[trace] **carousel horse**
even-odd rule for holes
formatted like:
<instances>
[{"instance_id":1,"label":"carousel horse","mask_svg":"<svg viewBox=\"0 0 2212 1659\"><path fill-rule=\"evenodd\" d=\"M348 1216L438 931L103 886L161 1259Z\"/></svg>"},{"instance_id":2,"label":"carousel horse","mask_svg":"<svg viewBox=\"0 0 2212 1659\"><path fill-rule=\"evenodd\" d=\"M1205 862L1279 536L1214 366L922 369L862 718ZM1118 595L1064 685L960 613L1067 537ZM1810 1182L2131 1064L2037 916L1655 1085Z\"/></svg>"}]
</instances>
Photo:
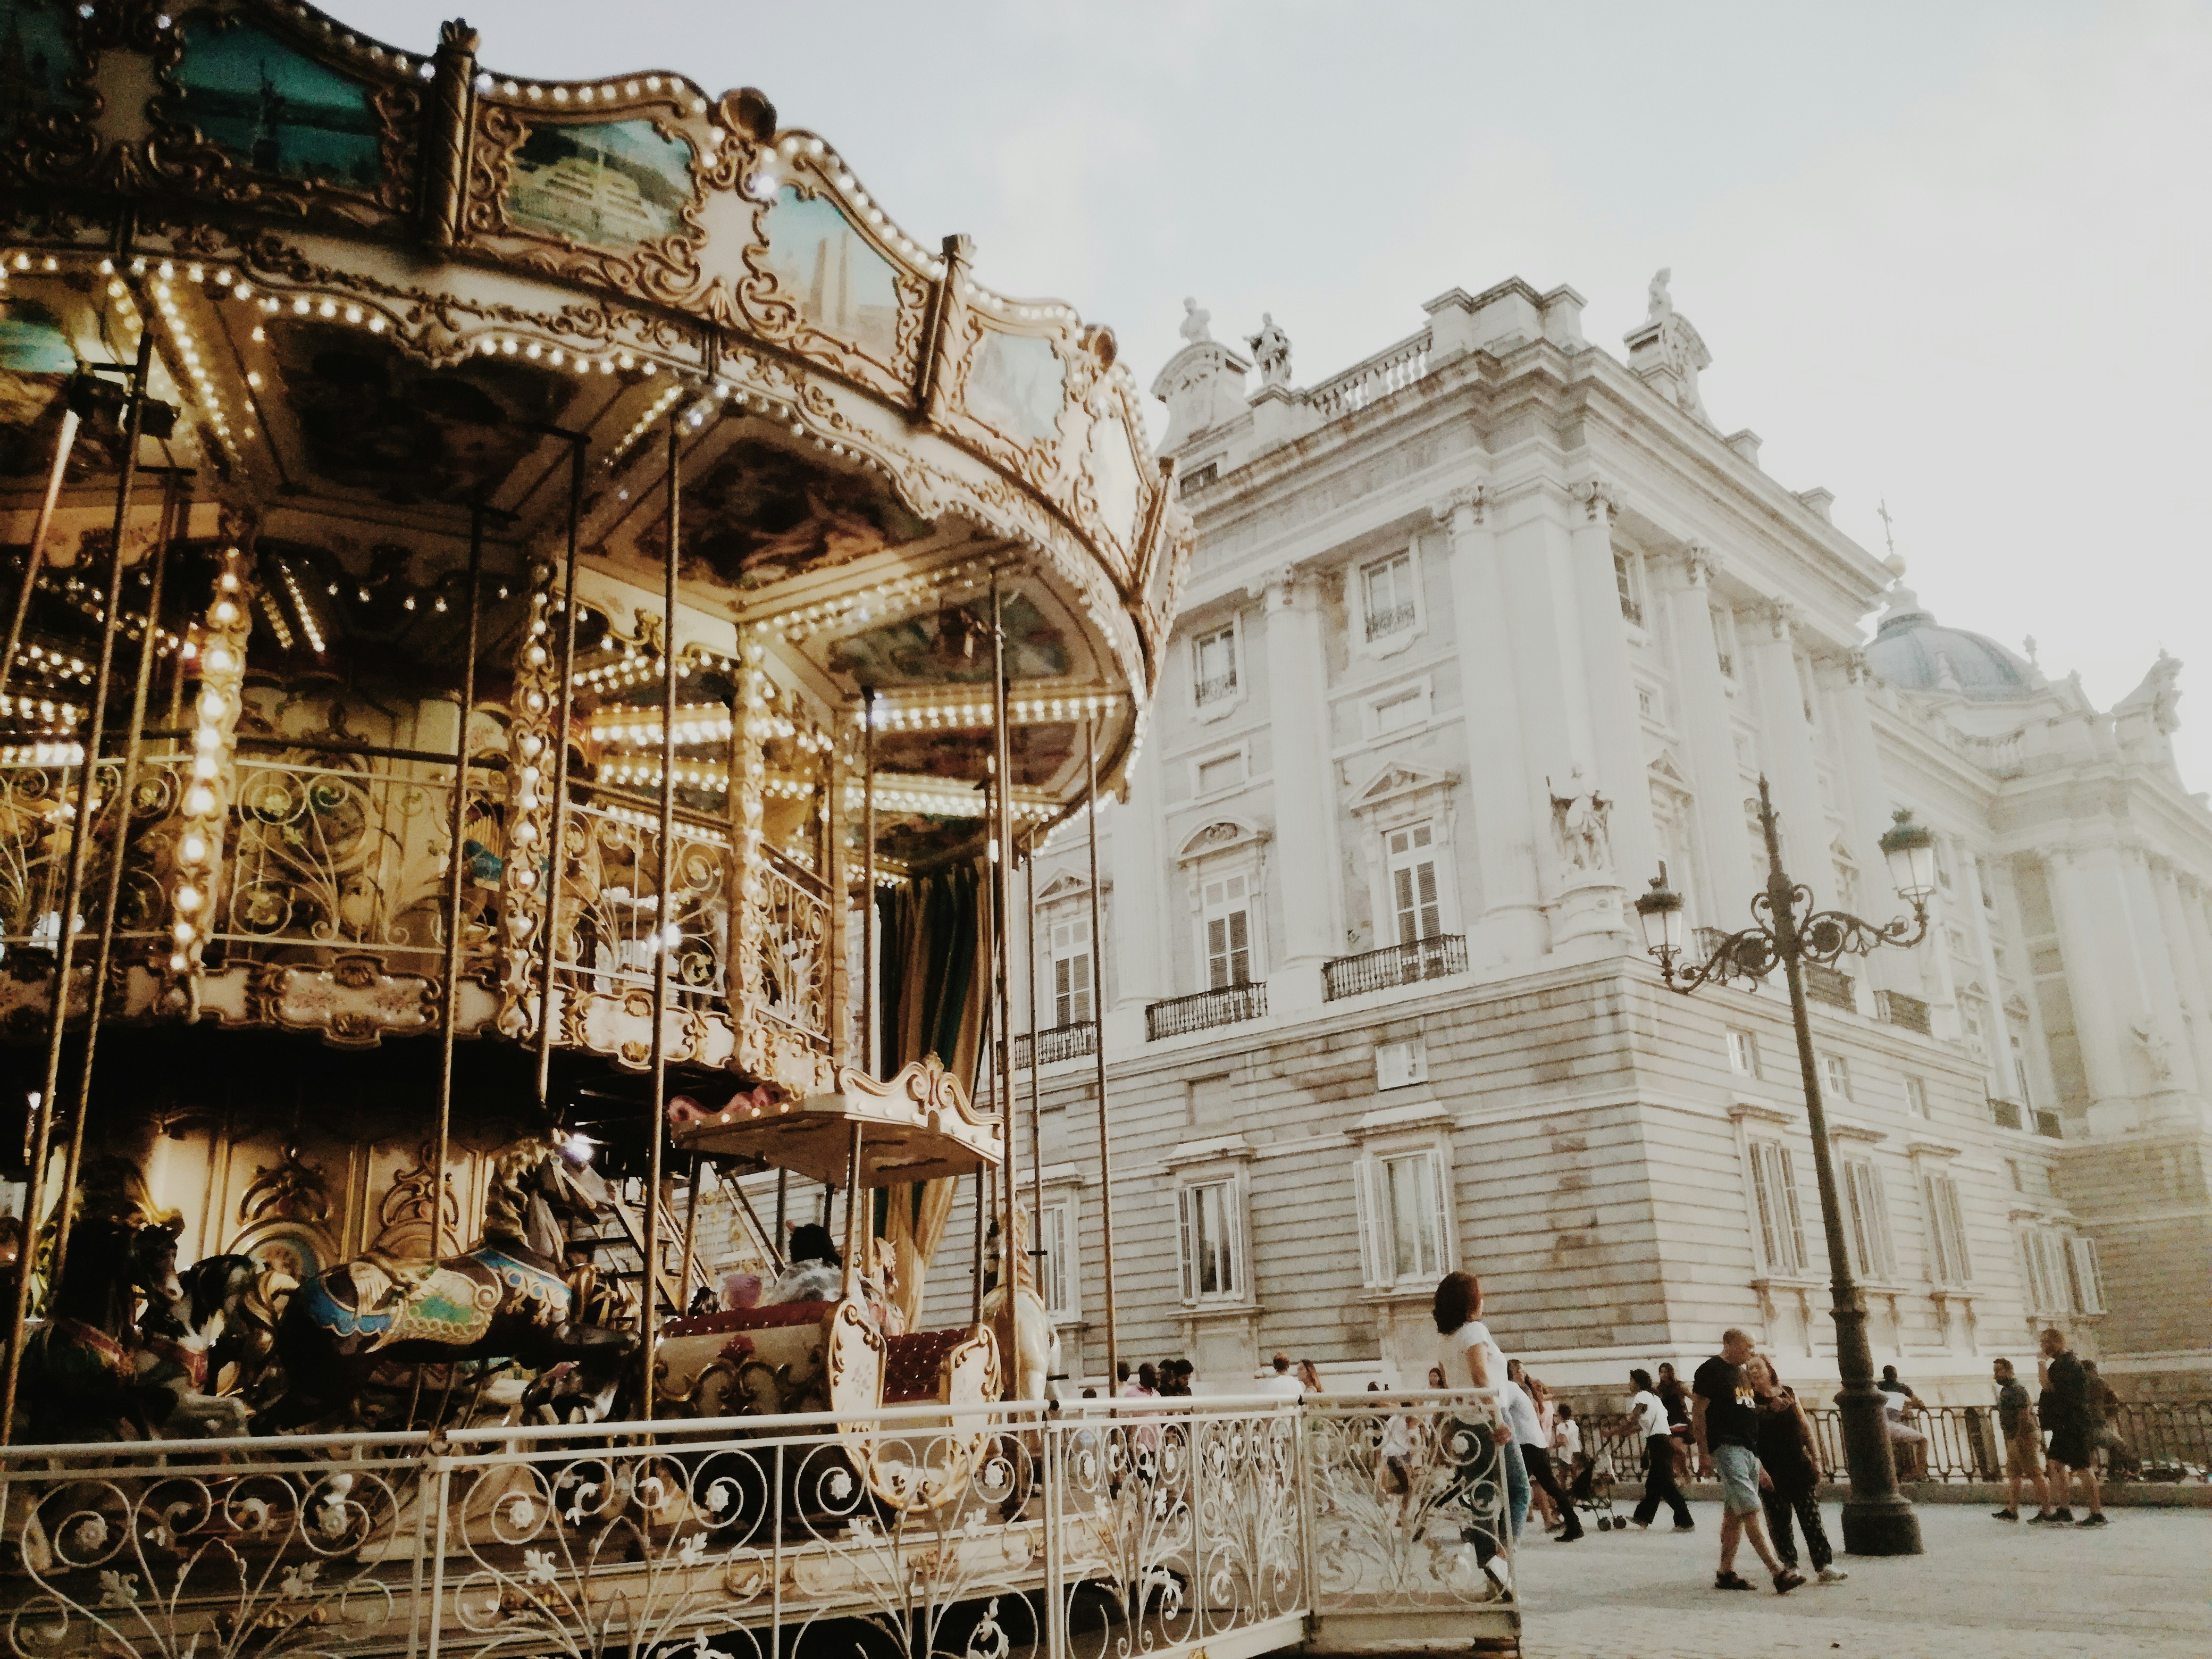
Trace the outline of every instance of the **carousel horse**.
<instances>
[{"instance_id":1,"label":"carousel horse","mask_svg":"<svg viewBox=\"0 0 2212 1659\"><path fill-rule=\"evenodd\" d=\"M1025 1206L1017 1206L1018 1238L1015 1278L1016 1292L1011 1339L1007 1341L1005 1320L1006 1297L996 1284L989 1281L982 1303L983 1321L1000 1332L1015 1383L1014 1399L1039 1401L1053 1397L1049 1384L1062 1376L1060 1344L1048 1310L1036 1284L1035 1260L1027 1248L1029 1216ZM985 1246L987 1263L1004 1262L998 1224L993 1221Z\"/></svg>"},{"instance_id":2,"label":"carousel horse","mask_svg":"<svg viewBox=\"0 0 2212 1659\"><path fill-rule=\"evenodd\" d=\"M221 1436L246 1434L252 1409L236 1390L251 1335L244 1307L261 1271L251 1259L240 1254L208 1257L177 1275L178 1295L165 1305L157 1297L141 1319L141 1380L170 1389L179 1398L171 1421L201 1432ZM225 1370L230 1372L231 1387L224 1386Z\"/></svg>"},{"instance_id":3,"label":"carousel horse","mask_svg":"<svg viewBox=\"0 0 2212 1659\"><path fill-rule=\"evenodd\" d=\"M526 1141L503 1150L495 1158L482 1241L465 1255L437 1260L404 1260L373 1253L340 1265L303 1284L290 1297L276 1328L276 1348L285 1376L285 1393L264 1415L275 1428L295 1431L343 1413L353 1415L369 1374L382 1364L422 1366L505 1358L540 1371L572 1362L593 1394L636 1349L635 1332L583 1323L562 1261L565 1242L554 1206L566 1198L554 1165L560 1153L547 1141Z\"/></svg>"},{"instance_id":4,"label":"carousel horse","mask_svg":"<svg viewBox=\"0 0 2212 1659\"><path fill-rule=\"evenodd\" d=\"M27 1440L38 1443L124 1439L129 1428L148 1436L171 1419L183 1396L175 1388L141 1375L146 1356L135 1312L141 1294L157 1305L173 1305L183 1294L174 1264L180 1220L152 1224L89 1214L75 1224L62 1279L53 1293L47 1320L27 1340L21 1375Z\"/></svg>"}]
</instances>

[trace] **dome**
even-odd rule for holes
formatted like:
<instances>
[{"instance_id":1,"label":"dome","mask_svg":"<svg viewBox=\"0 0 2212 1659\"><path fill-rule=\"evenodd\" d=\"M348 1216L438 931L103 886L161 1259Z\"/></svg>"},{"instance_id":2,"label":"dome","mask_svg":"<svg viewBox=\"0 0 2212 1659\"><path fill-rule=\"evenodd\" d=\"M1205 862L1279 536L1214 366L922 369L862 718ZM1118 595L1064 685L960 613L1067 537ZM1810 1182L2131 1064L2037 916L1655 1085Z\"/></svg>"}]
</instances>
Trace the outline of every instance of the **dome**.
<instances>
[{"instance_id":1,"label":"dome","mask_svg":"<svg viewBox=\"0 0 2212 1659\"><path fill-rule=\"evenodd\" d=\"M1905 690L1951 693L1974 701L2008 701L2029 695L2046 684L2039 672L2014 652L1984 635L1939 625L1931 613L1921 606L1917 593L1900 584L1891 589L1888 605L1864 654L1872 671L1887 684Z\"/></svg>"}]
</instances>

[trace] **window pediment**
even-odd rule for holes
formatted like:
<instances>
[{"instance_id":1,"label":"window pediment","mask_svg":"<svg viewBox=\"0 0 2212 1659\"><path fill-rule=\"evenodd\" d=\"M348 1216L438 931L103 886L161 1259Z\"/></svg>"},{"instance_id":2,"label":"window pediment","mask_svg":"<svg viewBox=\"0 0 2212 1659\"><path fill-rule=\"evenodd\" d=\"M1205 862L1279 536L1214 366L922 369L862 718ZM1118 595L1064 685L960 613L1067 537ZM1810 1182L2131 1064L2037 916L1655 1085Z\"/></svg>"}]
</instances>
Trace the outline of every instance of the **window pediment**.
<instances>
[{"instance_id":1,"label":"window pediment","mask_svg":"<svg viewBox=\"0 0 2212 1659\"><path fill-rule=\"evenodd\" d=\"M1043 905L1087 896L1090 884L1086 878L1069 872L1063 872L1054 876L1037 894L1037 903Z\"/></svg>"},{"instance_id":2,"label":"window pediment","mask_svg":"<svg viewBox=\"0 0 2212 1659\"><path fill-rule=\"evenodd\" d=\"M1393 760L1382 765L1353 796L1351 809L1356 813L1367 813L1407 803L1419 803L1435 793L1448 792L1458 782L1457 774L1402 760Z\"/></svg>"},{"instance_id":3,"label":"window pediment","mask_svg":"<svg viewBox=\"0 0 2212 1659\"><path fill-rule=\"evenodd\" d=\"M1224 817L1210 821L1185 839L1176 854L1177 863L1186 863L1208 857L1231 853L1257 851L1270 839L1270 833L1241 818Z\"/></svg>"}]
</instances>

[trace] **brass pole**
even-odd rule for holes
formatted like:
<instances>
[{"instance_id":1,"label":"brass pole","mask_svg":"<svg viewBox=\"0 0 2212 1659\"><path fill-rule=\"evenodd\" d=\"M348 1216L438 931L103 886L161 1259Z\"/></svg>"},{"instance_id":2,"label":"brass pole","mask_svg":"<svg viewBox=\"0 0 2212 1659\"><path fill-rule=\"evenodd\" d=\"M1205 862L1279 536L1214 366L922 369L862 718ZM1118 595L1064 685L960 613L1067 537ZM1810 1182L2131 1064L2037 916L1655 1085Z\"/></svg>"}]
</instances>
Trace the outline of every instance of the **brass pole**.
<instances>
[{"instance_id":1,"label":"brass pole","mask_svg":"<svg viewBox=\"0 0 2212 1659\"><path fill-rule=\"evenodd\" d=\"M152 553L147 629L143 637L134 684L115 813L115 839L103 901L76 1103L63 1180L63 1191L74 1192L81 1169L94 1071L128 851L131 808L140 766L167 558L178 518L179 478L173 473L165 481L164 510ZM73 1218L65 1204L58 1213L49 1281L58 1285L65 1264ZM110 630L120 619L111 604Z\"/></svg>"},{"instance_id":2,"label":"brass pole","mask_svg":"<svg viewBox=\"0 0 2212 1659\"><path fill-rule=\"evenodd\" d=\"M26 568L3 651L0 649L0 693L4 693L11 677L40 567L43 545L65 479L66 468L79 425L79 417L74 409L64 409L58 435L56 449L46 489L34 525L26 558Z\"/></svg>"},{"instance_id":3,"label":"brass pole","mask_svg":"<svg viewBox=\"0 0 2212 1659\"><path fill-rule=\"evenodd\" d=\"M877 919L875 797L875 713L877 693L873 687L862 688L863 854L864 884L862 975L862 1065L870 1078L878 1076L876 945Z\"/></svg>"},{"instance_id":4,"label":"brass pole","mask_svg":"<svg viewBox=\"0 0 2212 1659\"><path fill-rule=\"evenodd\" d=\"M443 1259L446 1221L443 1200L450 1148L451 1117L463 951L463 900L467 871L465 846L469 775L469 727L473 711L478 648L483 522L486 510L480 502L471 507L467 586L467 612L453 790L449 817L450 843L447 892L447 933L441 1024L441 1063L437 1116L437 1184L434 1190L432 1259Z\"/></svg>"},{"instance_id":5,"label":"brass pole","mask_svg":"<svg viewBox=\"0 0 2212 1659\"><path fill-rule=\"evenodd\" d=\"M848 1301L854 1297L859 1274L860 1218L862 1205L860 1182L862 1170L863 1125L856 1117L852 1122L846 1194L843 1260L842 1264L841 1297Z\"/></svg>"},{"instance_id":6,"label":"brass pole","mask_svg":"<svg viewBox=\"0 0 2212 1659\"><path fill-rule=\"evenodd\" d=\"M87 872L93 830L94 793L112 669L113 643L120 601L123 541L137 466L154 333L149 325L142 327L131 379L109 559L109 597L91 701L86 717L79 796L58 915L42 1086L34 1114L32 1159L26 1194L23 1240L12 1306L4 1386L0 1388L0 1444L11 1438L39 1225L40 1222L69 1006L70 967L76 938L76 912ZM59 799L65 807L68 796L68 769L64 769ZM65 1210L74 1195L64 1190L58 1201Z\"/></svg>"},{"instance_id":7,"label":"brass pole","mask_svg":"<svg viewBox=\"0 0 2212 1659\"><path fill-rule=\"evenodd\" d=\"M1107 1064L1103 1020L1100 923L1101 908L1096 763L1097 719L1085 722L1086 810L1089 816L1088 848L1093 964L1093 1009L1097 1028L1094 1044L1100 1157L1103 1275L1109 1393L1112 1391L1119 1373L1111 1165L1107 1097Z\"/></svg>"},{"instance_id":8,"label":"brass pole","mask_svg":"<svg viewBox=\"0 0 2212 1659\"><path fill-rule=\"evenodd\" d=\"M552 811L549 838L544 919L540 937L541 975L538 1038L537 1097L542 1109L550 1105L550 1073L552 1046L552 996L558 937L557 920L568 817L568 753L573 705L577 626L576 581L580 558L580 532L587 435L580 433L570 435L571 461L567 544L562 589L562 629L551 775Z\"/></svg>"},{"instance_id":9,"label":"brass pole","mask_svg":"<svg viewBox=\"0 0 2212 1659\"><path fill-rule=\"evenodd\" d=\"M1018 1159L1015 1133L1011 1029L1011 793L1012 775L1003 605L997 572L993 572L990 591L992 610L994 811L991 832L993 907L996 920L993 1005L995 1011L994 1096L1001 1123L1004 1192L1001 1220L1004 1303L1008 1335L1006 1399L1019 1398L1011 1350L1018 1317L1019 1232L1017 1207L1019 1190Z\"/></svg>"},{"instance_id":10,"label":"brass pole","mask_svg":"<svg viewBox=\"0 0 2212 1659\"><path fill-rule=\"evenodd\" d=\"M653 1413L659 1322L656 1305L667 1091L666 1021L671 924L675 797L676 661L680 540L680 414L672 410L667 432L666 467L667 545L664 584L660 787L653 985L648 1171L648 1206L645 1224L642 1305L643 1409L648 1419Z\"/></svg>"},{"instance_id":11,"label":"brass pole","mask_svg":"<svg viewBox=\"0 0 2212 1659\"><path fill-rule=\"evenodd\" d=\"M690 1278L695 1268L697 1221L702 1176L707 1160L704 1153L695 1153L690 1180L683 1247L683 1266L679 1281L679 1316L688 1313L691 1292Z\"/></svg>"},{"instance_id":12,"label":"brass pole","mask_svg":"<svg viewBox=\"0 0 2212 1659\"><path fill-rule=\"evenodd\" d=\"M1030 1138L1031 1159L1032 1224L1036 1231L1031 1246L1031 1261L1042 1267L1046 1255L1042 1228L1043 1190L1042 1158L1036 942L1037 926L1035 866L1036 830L1033 827L1028 837L1024 858L1027 920L1024 939L1028 989ZM1039 1273L1039 1288L1042 1296L1042 1275Z\"/></svg>"}]
</instances>

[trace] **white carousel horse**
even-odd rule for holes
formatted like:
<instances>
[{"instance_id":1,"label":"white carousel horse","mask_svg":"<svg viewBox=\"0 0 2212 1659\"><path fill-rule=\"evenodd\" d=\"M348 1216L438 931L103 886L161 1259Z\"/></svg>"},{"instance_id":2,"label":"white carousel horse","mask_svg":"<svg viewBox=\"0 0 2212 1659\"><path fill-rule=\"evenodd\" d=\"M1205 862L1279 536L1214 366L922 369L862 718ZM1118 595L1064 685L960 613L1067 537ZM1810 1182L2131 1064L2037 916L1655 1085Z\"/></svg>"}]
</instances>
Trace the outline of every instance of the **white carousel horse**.
<instances>
[{"instance_id":1,"label":"white carousel horse","mask_svg":"<svg viewBox=\"0 0 2212 1659\"><path fill-rule=\"evenodd\" d=\"M1052 1380L1062 1375L1060 1344L1047 1305L1036 1286L1034 1259L1027 1248L1029 1217L1025 1207L1017 1205L1018 1245L1016 1263L1014 1316L1008 1332L1005 1317L1006 1297L1002 1287L994 1285L982 1298L983 1318L1004 1337L1018 1400L1040 1401L1059 1397ZM1003 1261L995 1223L986 1244L986 1261Z\"/></svg>"}]
</instances>

